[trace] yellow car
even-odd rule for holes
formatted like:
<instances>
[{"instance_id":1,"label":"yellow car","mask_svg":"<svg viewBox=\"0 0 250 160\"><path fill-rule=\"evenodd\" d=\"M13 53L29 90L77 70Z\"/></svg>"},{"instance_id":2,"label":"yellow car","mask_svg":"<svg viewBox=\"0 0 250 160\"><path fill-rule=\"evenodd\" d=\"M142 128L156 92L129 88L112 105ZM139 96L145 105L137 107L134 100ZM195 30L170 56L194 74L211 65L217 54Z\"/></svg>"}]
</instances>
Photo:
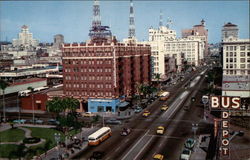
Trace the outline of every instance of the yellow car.
<instances>
[{"instance_id":1,"label":"yellow car","mask_svg":"<svg viewBox=\"0 0 250 160\"><path fill-rule=\"evenodd\" d=\"M142 115L144 117L148 117L150 114L151 113L147 110L145 110Z\"/></svg>"},{"instance_id":2,"label":"yellow car","mask_svg":"<svg viewBox=\"0 0 250 160\"><path fill-rule=\"evenodd\" d=\"M164 158L164 156L160 154L155 154L153 157L153 159L158 160L163 160Z\"/></svg>"},{"instance_id":3,"label":"yellow car","mask_svg":"<svg viewBox=\"0 0 250 160\"><path fill-rule=\"evenodd\" d=\"M158 126L156 132L156 133L161 135L165 133L164 132L165 128L162 126Z\"/></svg>"},{"instance_id":4,"label":"yellow car","mask_svg":"<svg viewBox=\"0 0 250 160\"><path fill-rule=\"evenodd\" d=\"M161 111L166 111L169 107L167 105L163 105L161 108Z\"/></svg>"}]
</instances>

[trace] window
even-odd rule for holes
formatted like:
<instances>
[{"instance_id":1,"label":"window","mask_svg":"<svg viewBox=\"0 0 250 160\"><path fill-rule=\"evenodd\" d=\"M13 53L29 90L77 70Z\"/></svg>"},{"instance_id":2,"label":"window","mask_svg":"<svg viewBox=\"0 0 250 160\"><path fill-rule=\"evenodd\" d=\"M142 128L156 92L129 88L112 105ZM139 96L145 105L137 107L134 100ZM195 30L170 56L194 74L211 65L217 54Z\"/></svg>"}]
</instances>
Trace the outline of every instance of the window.
<instances>
[{"instance_id":1,"label":"window","mask_svg":"<svg viewBox=\"0 0 250 160\"><path fill-rule=\"evenodd\" d=\"M241 58L240 61L242 63L246 62L245 61L245 58Z\"/></svg>"},{"instance_id":2,"label":"window","mask_svg":"<svg viewBox=\"0 0 250 160\"><path fill-rule=\"evenodd\" d=\"M240 56L243 57L245 56L245 52L240 52Z\"/></svg>"},{"instance_id":3,"label":"window","mask_svg":"<svg viewBox=\"0 0 250 160\"><path fill-rule=\"evenodd\" d=\"M240 50L242 51L245 50L246 47L244 46L240 46Z\"/></svg>"},{"instance_id":4,"label":"window","mask_svg":"<svg viewBox=\"0 0 250 160\"><path fill-rule=\"evenodd\" d=\"M241 64L240 67L241 68L245 68L245 64Z\"/></svg>"}]
</instances>

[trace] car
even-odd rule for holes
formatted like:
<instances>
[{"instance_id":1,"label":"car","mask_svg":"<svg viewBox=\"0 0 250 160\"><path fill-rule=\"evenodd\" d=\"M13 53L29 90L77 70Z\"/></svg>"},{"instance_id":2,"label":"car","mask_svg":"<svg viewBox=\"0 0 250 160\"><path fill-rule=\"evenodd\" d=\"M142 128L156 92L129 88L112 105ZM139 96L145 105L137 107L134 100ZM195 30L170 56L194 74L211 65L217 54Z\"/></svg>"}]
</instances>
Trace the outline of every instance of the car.
<instances>
[{"instance_id":1,"label":"car","mask_svg":"<svg viewBox=\"0 0 250 160\"><path fill-rule=\"evenodd\" d=\"M16 123L23 124L27 121L25 119L21 119L19 120L13 120L13 123Z\"/></svg>"},{"instance_id":2,"label":"car","mask_svg":"<svg viewBox=\"0 0 250 160\"><path fill-rule=\"evenodd\" d=\"M82 116L87 117L92 117L96 115L91 112L86 112L82 114Z\"/></svg>"},{"instance_id":3,"label":"car","mask_svg":"<svg viewBox=\"0 0 250 160\"><path fill-rule=\"evenodd\" d=\"M144 117L148 117L150 114L151 113L147 110L145 110L142 115Z\"/></svg>"},{"instance_id":4,"label":"car","mask_svg":"<svg viewBox=\"0 0 250 160\"><path fill-rule=\"evenodd\" d=\"M142 111L142 108L141 107L137 107L134 109L135 113L138 113Z\"/></svg>"},{"instance_id":5,"label":"car","mask_svg":"<svg viewBox=\"0 0 250 160\"><path fill-rule=\"evenodd\" d=\"M192 138L189 138L185 141L184 146L188 149L192 149L194 146L196 142L197 141Z\"/></svg>"},{"instance_id":6,"label":"car","mask_svg":"<svg viewBox=\"0 0 250 160\"><path fill-rule=\"evenodd\" d=\"M156 132L158 134L163 135L164 133L165 128L162 126L158 126Z\"/></svg>"},{"instance_id":7,"label":"car","mask_svg":"<svg viewBox=\"0 0 250 160\"><path fill-rule=\"evenodd\" d=\"M180 158L182 160L189 160L192 152L191 151L191 150L185 148L182 152Z\"/></svg>"},{"instance_id":8,"label":"car","mask_svg":"<svg viewBox=\"0 0 250 160\"><path fill-rule=\"evenodd\" d=\"M153 159L158 160L163 160L164 158L165 157L161 154L155 154L153 157Z\"/></svg>"},{"instance_id":9,"label":"car","mask_svg":"<svg viewBox=\"0 0 250 160\"><path fill-rule=\"evenodd\" d=\"M104 156L104 152L102 151L95 151L92 153L92 157L91 155L90 160L99 160L103 158Z\"/></svg>"},{"instance_id":10,"label":"car","mask_svg":"<svg viewBox=\"0 0 250 160\"><path fill-rule=\"evenodd\" d=\"M166 111L169 107L166 105L162 105L161 110L162 111Z\"/></svg>"},{"instance_id":11,"label":"car","mask_svg":"<svg viewBox=\"0 0 250 160\"><path fill-rule=\"evenodd\" d=\"M121 121L120 121L116 119L112 118L113 119L106 120L106 124L121 124Z\"/></svg>"},{"instance_id":12,"label":"car","mask_svg":"<svg viewBox=\"0 0 250 160\"><path fill-rule=\"evenodd\" d=\"M48 124L53 125L59 125L60 123L60 122L54 119L49 119L48 122Z\"/></svg>"},{"instance_id":13,"label":"car","mask_svg":"<svg viewBox=\"0 0 250 160\"><path fill-rule=\"evenodd\" d=\"M43 120L39 119L36 119L35 122L37 124L43 124Z\"/></svg>"},{"instance_id":14,"label":"car","mask_svg":"<svg viewBox=\"0 0 250 160\"><path fill-rule=\"evenodd\" d=\"M130 134L131 133L131 129L129 128L123 128L123 129L120 133L121 136L126 136Z\"/></svg>"}]
</instances>

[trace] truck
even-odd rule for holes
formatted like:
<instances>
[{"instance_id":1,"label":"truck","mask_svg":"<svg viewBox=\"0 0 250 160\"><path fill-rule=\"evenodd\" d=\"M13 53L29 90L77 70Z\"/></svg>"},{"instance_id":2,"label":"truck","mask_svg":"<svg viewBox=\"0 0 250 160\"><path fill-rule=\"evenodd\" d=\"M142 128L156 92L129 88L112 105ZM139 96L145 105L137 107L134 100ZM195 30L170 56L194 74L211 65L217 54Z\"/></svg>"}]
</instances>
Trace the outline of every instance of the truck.
<instances>
[{"instance_id":1,"label":"truck","mask_svg":"<svg viewBox=\"0 0 250 160\"><path fill-rule=\"evenodd\" d=\"M161 93L160 98L161 101L164 101L168 99L170 95L170 92L165 91Z\"/></svg>"}]
</instances>

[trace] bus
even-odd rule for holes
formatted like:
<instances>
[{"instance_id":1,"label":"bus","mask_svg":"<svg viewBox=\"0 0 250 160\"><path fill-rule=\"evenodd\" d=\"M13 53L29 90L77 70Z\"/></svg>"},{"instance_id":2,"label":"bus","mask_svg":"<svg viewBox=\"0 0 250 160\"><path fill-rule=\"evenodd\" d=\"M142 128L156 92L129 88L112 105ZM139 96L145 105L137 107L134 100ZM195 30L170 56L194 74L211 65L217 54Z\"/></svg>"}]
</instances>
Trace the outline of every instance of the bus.
<instances>
[{"instance_id":1,"label":"bus","mask_svg":"<svg viewBox=\"0 0 250 160\"><path fill-rule=\"evenodd\" d=\"M30 93L32 92L29 90L22 90L24 91L19 91L18 94L20 96L29 96L29 92Z\"/></svg>"},{"instance_id":2,"label":"bus","mask_svg":"<svg viewBox=\"0 0 250 160\"><path fill-rule=\"evenodd\" d=\"M170 95L170 93L168 92L163 92L160 96L160 101L166 101Z\"/></svg>"},{"instance_id":3,"label":"bus","mask_svg":"<svg viewBox=\"0 0 250 160\"><path fill-rule=\"evenodd\" d=\"M42 87L34 88L34 91L40 91L48 89L50 87L44 86Z\"/></svg>"},{"instance_id":4,"label":"bus","mask_svg":"<svg viewBox=\"0 0 250 160\"><path fill-rule=\"evenodd\" d=\"M93 146L95 146L99 144L111 136L111 128L109 127L103 127L101 128L92 134L88 136L88 145Z\"/></svg>"}]
</instances>

